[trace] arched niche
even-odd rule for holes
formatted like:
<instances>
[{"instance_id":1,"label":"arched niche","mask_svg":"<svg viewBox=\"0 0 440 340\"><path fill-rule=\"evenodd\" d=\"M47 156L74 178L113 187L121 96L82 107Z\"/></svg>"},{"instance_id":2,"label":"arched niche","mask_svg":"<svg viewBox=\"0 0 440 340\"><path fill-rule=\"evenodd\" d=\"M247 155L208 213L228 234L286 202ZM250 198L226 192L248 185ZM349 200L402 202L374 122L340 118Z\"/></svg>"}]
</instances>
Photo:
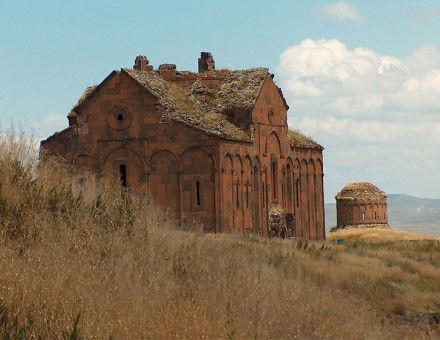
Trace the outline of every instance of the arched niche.
<instances>
[{"instance_id":1,"label":"arched niche","mask_svg":"<svg viewBox=\"0 0 440 340\"><path fill-rule=\"evenodd\" d=\"M278 155L278 157L282 157L282 152L280 139L278 135L275 131L272 131L270 135L267 137L265 149L265 153L270 155L271 154Z\"/></svg>"},{"instance_id":2,"label":"arched niche","mask_svg":"<svg viewBox=\"0 0 440 340\"><path fill-rule=\"evenodd\" d=\"M97 158L92 155L88 154L78 154L73 161L75 167L78 172L87 171L93 171L97 169L99 162Z\"/></svg>"},{"instance_id":3,"label":"arched niche","mask_svg":"<svg viewBox=\"0 0 440 340\"><path fill-rule=\"evenodd\" d=\"M246 155L243 159L242 185L243 199L243 224L244 228L248 228L248 229L252 228L252 211L253 207L252 200L253 202L252 193L252 165L250 156Z\"/></svg>"},{"instance_id":4,"label":"arched niche","mask_svg":"<svg viewBox=\"0 0 440 340\"><path fill-rule=\"evenodd\" d=\"M126 147L111 150L105 157L103 161L103 166L104 172L110 171L111 174L120 180L122 186L126 186L131 191L140 194L146 194L146 164L141 156L135 151Z\"/></svg>"},{"instance_id":5,"label":"arched niche","mask_svg":"<svg viewBox=\"0 0 440 340\"><path fill-rule=\"evenodd\" d=\"M231 231L233 227L233 170L233 161L232 156L227 152L222 159L221 184L221 191L222 213L222 217L221 222L223 231Z\"/></svg>"},{"instance_id":6,"label":"arched niche","mask_svg":"<svg viewBox=\"0 0 440 340\"><path fill-rule=\"evenodd\" d=\"M285 188L286 196L286 207L288 212L293 212L294 194L294 187L293 168L292 170L293 165L291 161L290 162L288 161L286 165L286 170L284 175L285 177L286 190Z\"/></svg>"},{"instance_id":7,"label":"arched niche","mask_svg":"<svg viewBox=\"0 0 440 340\"><path fill-rule=\"evenodd\" d=\"M252 194L253 204L253 228L255 228L260 229L261 227L261 214L260 214L262 206L260 196L260 189L261 185L260 178L260 172L259 162L254 162L252 182L252 190L253 196Z\"/></svg>"},{"instance_id":8,"label":"arched niche","mask_svg":"<svg viewBox=\"0 0 440 340\"><path fill-rule=\"evenodd\" d=\"M186 150L180 155L182 167L182 173L181 177L182 183L182 209L184 215L192 216L194 222L203 224L205 229L210 230L214 230L215 226L215 174L214 176L215 162L211 151L203 147L194 147Z\"/></svg>"},{"instance_id":9,"label":"arched niche","mask_svg":"<svg viewBox=\"0 0 440 340\"><path fill-rule=\"evenodd\" d=\"M243 184L242 180L243 172L243 161L240 155L236 154L233 159L234 172L233 179L233 211L234 221L233 225L236 232L241 232L243 229Z\"/></svg>"},{"instance_id":10,"label":"arched niche","mask_svg":"<svg viewBox=\"0 0 440 340\"><path fill-rule=\"evenodd\" d=\"M165 209L169 209L173 214L178 215L180 208L180 198L179 191L180 193L178 172L179 166L179 161L176 155L167 150L160 150L153 154L150 160L150 165L149 186L151 195L159 205Z\"/></svg>"}]
</instances>

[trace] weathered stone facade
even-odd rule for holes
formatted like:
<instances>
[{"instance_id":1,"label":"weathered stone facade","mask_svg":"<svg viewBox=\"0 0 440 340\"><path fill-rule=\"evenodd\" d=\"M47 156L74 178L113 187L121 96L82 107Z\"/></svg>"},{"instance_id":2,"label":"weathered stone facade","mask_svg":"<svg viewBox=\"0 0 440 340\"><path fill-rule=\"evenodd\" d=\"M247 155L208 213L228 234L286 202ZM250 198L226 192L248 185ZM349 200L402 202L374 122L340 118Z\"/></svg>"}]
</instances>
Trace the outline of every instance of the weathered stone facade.
<instances>
[{"instance_id":1,"label":"weathered stone facade","mask_svg":"<svg viewBox=\"0 0 440 340\"><path fill-rule=\"evenodd\" d=\"M292 225L295 220L294 236L299 238L324 239L323 170L322 146L294 131L287 130L287 105L281 91L273 81L273 75L263 68L239 71L215 70L214 61L210 53L203 53L198 61L199 73L177 71L174 64L162 65L154 71L146 57L137 56L134 69L123 69L111 72L98 86L89 87L69 114L69 127L41 142L42 157L57 153L81 166L89 167L99 173L107 166L121 179L121 184L138 194L151 194L158 203L179 219L202 223L207 231L269 234L270 212L274 206L282 208Z\"/></svg>"},{"instance_id":2,"label":"weathered stone facade","mask_svg":"<svg viewBox=\"0 0 440 340\"><path fill-rule=\"evenodd\" d=\"M387 197L385 193L372 184L365 182L359 182L357 183L351 183L347 185L336 195L337 221L337 229L344 228L389 228L387 213Z\"/></svg>"}]
</instances>

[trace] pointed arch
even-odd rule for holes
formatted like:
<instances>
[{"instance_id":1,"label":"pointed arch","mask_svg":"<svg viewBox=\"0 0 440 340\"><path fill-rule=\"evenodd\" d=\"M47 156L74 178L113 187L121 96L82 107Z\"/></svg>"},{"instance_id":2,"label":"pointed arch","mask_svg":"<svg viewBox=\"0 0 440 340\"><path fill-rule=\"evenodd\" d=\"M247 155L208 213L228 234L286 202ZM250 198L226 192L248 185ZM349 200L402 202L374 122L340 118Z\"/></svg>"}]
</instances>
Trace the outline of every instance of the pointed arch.
<instances>
[{"instance_id":1,"label":"pointed arch","mask_svg":"<svg viewBox=\"0 0 440 340\"><path fill-rule=\"evenodd\" d=\"M208 148L201 146L191 147L187 149L180 154L180 158L182 162L182 171L189 171L194 173L199 171L204 172L209 169L211 171L216 168L216 161L214 156L212 152ZM193 164L189 164L190 160ZM203 161L203 164L199 163Z\"/></svg>"},{"instance_id":2,"label":"pointed arch","mask_svg":"<svg viewBox=\"0 0 440 340\"><path fill-rule=\"evenodd\" d=\"M101 165L103 168L104 172L109 171L114 176L121 179L121 183L135 193L141 194L146 192L146 173L147 167L144 158L136 151L128 147L118 147L106 153L103 158Z\"/></svg>"},{"instance_id":3,"label":"pointed arch","mask_svg":"<svg viewBox=\"0 0 440 340\"><path fill-rule=\"evenodd\" d=\"M243 224L244 228L248 229L252 228L252 182L252 163L251 158L247 153L243 158L243 169L242 180L243 202Z\"/></svg>"},{"instance_id":4,"label":"pointed arch","mask_svg":"<svg viewBox=\"0 0 440 340\"><path fill-rule=\"evenodd\" d=\"M168 209L176 216L180 215L180 187L178 171L179 173L179 158L175 154L168 150L159 150L150 157L150 164L149 184L150 192L155 201L164 209Z\"/></svg>"},{"instance_id":5,"label":"pointed arch","mask_svg":"<svg viewBox=\"0 0 440 340\"><path fill-rule=\"evenodd\" d=\"M177 155L170 151L165 149L161 150L159 150L153 153L150 158L150 169L152 169L158 161L162 159L166 159L173 163L173 166L178 170L180 170L180 161Z\"/></svg>"},{"instance_id":6,"label":"pointed arch","mask_svg":"<svg viewBox=\"0 0 440 340\"><path fill-rule=\"evenodd\" d=\"M75 157L74 162L75 167L79 170L92 170L96 169L99 163L98 159L94 156L94 155L82 153L84 154L79 154Z\"/></svg>"},{"instance_id":7,"label":"pointed arch","mask_svg":"<svg viewBox=\"0 0 440 340\"><path fill-rule=\"evenodd\" d=\"M316 182L316 200L317 222L316 220L317 226L317 234L319 239L325 239L325 221L324 200L323 167L322 160L318 157L315 164Z\"/></svg>"},{"instance_id":8,"label":"pointed arch","mask_svg":"<svg viewBox=\"0 0 440 340\"><path fill-rule=\"evenodd\" d=\"M222 210L221 227L223 231L232 231L234 222L233 215L233 187L234 189L233 180L233 158L231 154L225 153L222 160L221 183Z\"/></svg>"},{"instance_id":9,"label":"pointed arch","mask_svg":"<svg viewBox=\"0 0 440 340\"><path fill-rule=\"evenodd\" d=\"M243 174L244 176L243 169L243 160L239 153L235 153L233 160L233 170L234 168L233 177L233 186L234 184L233 193L233 203L234 231L239 232L243 232L243 219L244 215L243 206L242 201L243 203Z\"/></svg>"},{"instance_id":10,"label":"pointed arch","mask_svg":"<svg viewBox=\"0 0 440 340\"><path fill-rule=\"evenodd\" d=\"M266 140L265 153L268 154L273 154L277 155L282 156L282 151L281 142L279 137L276 131L272 131L269 135Z\"/></svg>"},{"instance_id":11,"label":"pointed arch","mask_svg":"<svg viewBox=\"0 0 440 340\"><path fill-rule=\"evenodd\" d=\"M235 172L241 172L243 168L243 160L240 154L236 153L233 158L234 164L233 163Z\"/></svg>"},{"instance_id":12,"label":"pointed arch","mask_svg":"<svg viewBox=\"0 0 440 340\"><path fill-rule=\"evenodd\" d=\"M312 239L318 239L317 230L317 182L315 163L311 157L308 162L308 187L307 194L308 198L309 222L309 237Z\"/></svg>"},{"instance_id":13,"label":"pointed arch","mask_svg":"<svg viewBox=\"0 0 440 340\"><path fill-rule=\"evenodd\" d=\"M303 238L309 238L310 234L309 232L310 226L309 221L310 219L309 214L310 208L309 210L308 189L309 183L308 176L309 178L308 164L306 159L302 159L300 165L299 190L300 191L299 196L300 203L301 225L300 236Z\"/></svg>"},{"instance_id":14,"label":"pointed arch","mask_svg":"<svg viewBox=\"0 0 440 340\"><path fill-rule=\"evenodd\" d=\"M184 218L191 218L194 223L202 224L205 230L215 230L216 213L215 210L215 177L214 173L215 169L215 160L210 149L203 147L190 147L180 154L181 170L181 186L182 190L181 197L181 204L182 214Z\"/></svg>"},{"instance_id":15,"label":"pointed arch","mask_svg":"<svg viewBox=\"0 0 440 340\"><path fill-rule=\"evenodd\" d=\"M257 154L254 158L252 164L254 169L256 166L260 172L261 170L261 160L259 156Z\"/></svg>"},{"instance_id":16,"label":"pointed arch","mask_svg":"<svg viewBox=\"0 0 440 340\"><path fill-rule=\"evenodd\" d=\"M222 169L223 171L226 167L230 169L228 170L232 170L233 166L233 158L231 154L227 153L226 153L223 158L222 163Z\"/></svg>"}]
</instances>

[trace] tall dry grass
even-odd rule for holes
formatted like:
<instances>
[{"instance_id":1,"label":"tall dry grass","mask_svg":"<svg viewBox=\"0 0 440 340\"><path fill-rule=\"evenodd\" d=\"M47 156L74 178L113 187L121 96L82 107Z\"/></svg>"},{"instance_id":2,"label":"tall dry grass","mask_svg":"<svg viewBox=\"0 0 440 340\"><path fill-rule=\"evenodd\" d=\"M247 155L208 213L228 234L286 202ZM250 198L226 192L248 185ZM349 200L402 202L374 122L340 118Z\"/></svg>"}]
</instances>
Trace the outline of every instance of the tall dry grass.
<instances>
[{"instance_id":1,"label":"tall dry grass","mask_svg":"<svg viewBox=\"0 0 440 340\"><path fill-rule=\"evenodd\" d=\"M37 168L32 145L24 138L13 136L0 140L0 335L5 338L67 338L76 339L209 338L392 339L419 339L438 338L440 333L433 317L439 308L439 244L411 243L372 244L356 240L348 241L340 247L332 242L310 242L261 238L257 236L217 235L183 231L149 200L124 194L116 182L107 176L99 179L88 173L75 174L62 160L52 160Z\"/></svg>"}]
</instances>

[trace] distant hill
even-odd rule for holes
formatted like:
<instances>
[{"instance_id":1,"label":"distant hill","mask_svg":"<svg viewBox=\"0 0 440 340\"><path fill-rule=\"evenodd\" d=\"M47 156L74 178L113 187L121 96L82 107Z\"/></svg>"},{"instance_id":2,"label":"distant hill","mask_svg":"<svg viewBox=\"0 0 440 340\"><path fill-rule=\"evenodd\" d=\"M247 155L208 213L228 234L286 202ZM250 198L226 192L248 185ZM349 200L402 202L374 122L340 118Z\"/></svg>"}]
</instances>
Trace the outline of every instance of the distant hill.
<instances>
[{"instance_id":1,"label":"distant hill","mask_svg":"<svg viewBox=\"0 0 440 340\"><path fill-rule=\"evenodd\" d=\"M409 231L432 235L436 236L440 236L440 199L430 199L420 198L408 195L400 194L388 194L388 210L389 222L392 227L397 230ZM336 203L325 203L326 231L327 230L336 225Z\"/></svg>"},{"instance_id":2,"label":"distant hill","mask_svg":"<svg viewBox=\"0 0 440 340\"><path fill-rule=\"evenodd\" d=\"M336 213L336 203L325 203L325 223L326 231L329 231L332 227L336 225L337 220Z\"/></svg>"}]
</instances>

